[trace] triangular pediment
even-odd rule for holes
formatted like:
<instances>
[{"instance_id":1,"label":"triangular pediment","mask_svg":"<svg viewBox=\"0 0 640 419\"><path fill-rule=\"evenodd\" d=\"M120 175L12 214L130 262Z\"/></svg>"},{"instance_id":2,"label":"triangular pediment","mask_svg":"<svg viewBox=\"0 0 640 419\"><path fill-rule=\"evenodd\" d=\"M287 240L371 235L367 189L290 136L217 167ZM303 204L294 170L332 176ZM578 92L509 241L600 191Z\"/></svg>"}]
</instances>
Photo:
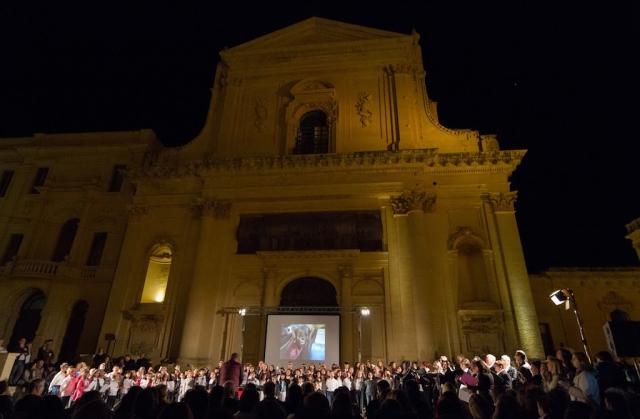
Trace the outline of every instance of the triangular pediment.
<instances>
[{"instance_id":1,"label":"triangular pediment","mask_svg":"<svg viewBox=\"0 0 640 419\"><path fill-rule=\"evenodd\" d=\"M303 21L266 35L224 51L224 53L240 53L278 49L293 47L319 45L368 40L399 38L407 37L408 35L350 24L317 17L313 17Z\"/></svg>"}]
</instances>

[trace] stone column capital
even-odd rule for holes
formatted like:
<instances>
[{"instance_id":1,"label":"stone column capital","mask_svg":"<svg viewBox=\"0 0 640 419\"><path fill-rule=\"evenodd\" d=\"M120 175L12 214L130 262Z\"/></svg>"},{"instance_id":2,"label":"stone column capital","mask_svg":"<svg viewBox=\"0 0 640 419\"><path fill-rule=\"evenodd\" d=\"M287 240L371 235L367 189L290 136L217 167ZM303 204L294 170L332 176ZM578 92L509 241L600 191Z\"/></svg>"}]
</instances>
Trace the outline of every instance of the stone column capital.
<instances>
[{"instance_id":1,"label":"stone column capital","mask_svg":"<svg viewBox=\"0 0 640 419\"><path fill-rule=\"evenodd\" d=\"M408 191L396 197L391 197L390 200L394 215L402 215L412 211L434 212L436 202L436 198L435 194L429 194L425 191Z\"/></svg>"},{"instance_id":2,"label":"stone column capital","mask_svg":"<svg viewBox=\"0 0 640 419\"><path fill-rule=\"evenodd\" d=\"M264 267L262 268L263 278L266 280L270 279L274 279L277 274L278 270L277 268L273 267Z\"/></svg>"},{"instance_id":3,"label":"stone column capital","mask_svg":"<svg viewBox=\"0 0 640 419\"><path fill-rule=\"evenodd\" d=\"M147 214L149 209L149 204L132 204L127 206L127 209L129 213L129 222L141 222Z\"/></svg>"},{"instance_id":4,"label":"stone column capital","mask_svg":"<svg viewBox=\"0 0 640 419\"><path fill-rule=\"evenodd\" d=\"M341 266L337 269L339 269L341 279L342 278L352 278L353 276L353 267L351 266Z\"/></svg>"},{"instance_id":5,"label":"stone column capital","mask_svg":"<svg viewBox=\"0 0 640 419\"><path fill-rule=\"evenodd\" d=\"M214 199L199 198L192 206L191 208L194 218L198 219L203 216L212 217L216 219L229 219L232 206L231 202Z\"/></svg>"},{"instance_id":6,"label":"stone column capital","mask_svg":"<svg viewBox=\"0 0 640 419\"><path fill-rule=\"evenodd\" d=\"M515 212L515 202L517 199L517 191L511 191L509 192L490 192L482 195L482 200L492 205L494 212Z\"/></svg>"}]
</instances>

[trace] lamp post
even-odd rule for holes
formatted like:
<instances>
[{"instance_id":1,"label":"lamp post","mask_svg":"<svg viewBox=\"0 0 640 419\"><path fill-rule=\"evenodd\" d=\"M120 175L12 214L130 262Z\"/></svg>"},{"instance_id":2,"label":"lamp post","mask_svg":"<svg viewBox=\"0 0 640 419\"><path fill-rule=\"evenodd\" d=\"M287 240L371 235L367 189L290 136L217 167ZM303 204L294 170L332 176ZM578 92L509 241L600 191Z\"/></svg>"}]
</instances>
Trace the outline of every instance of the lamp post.
<instances>
[{"instance_id":1,"label":"lamp post","mask_svg":"<svg viewBox=\"0 0 640 419\"><path fill-rule=\"evenodd\" d=\"M567 305L567 309L569 309L570 303L573 302L573 309L576 319L585 353L591 363L591 358L589 352L586 338L582 322L579 313L574 293L571 289L561 289L554 292L550 295L551 300L557 305L563 304L563 302Z\"/></svg>"},{"instance_id":2,"label":"lamp post","mask_svg":"<svg viewBox=\"0 0 640 419\"><path fill-rule=\"evenodd\" d=\"M369 308L364 307L366 308L361 308L359 313L358 320L358 354L357 358L358 362L361 362L362 352L362 317L365 316L369 316L370 312Z\"/></svg>"},{"instance_id":3,"label":"lamp post","mask_svg":"<svg viewBox=\"0 0 640 419\"><path fill-rule=\"evenodd\" d=\"M245 336L246 318L246 310L247 309L243 308L238 311L242 318L242 340L240 350L240 356L241 362L243 361L244 343Z\"/></svg>"}]
</instances>

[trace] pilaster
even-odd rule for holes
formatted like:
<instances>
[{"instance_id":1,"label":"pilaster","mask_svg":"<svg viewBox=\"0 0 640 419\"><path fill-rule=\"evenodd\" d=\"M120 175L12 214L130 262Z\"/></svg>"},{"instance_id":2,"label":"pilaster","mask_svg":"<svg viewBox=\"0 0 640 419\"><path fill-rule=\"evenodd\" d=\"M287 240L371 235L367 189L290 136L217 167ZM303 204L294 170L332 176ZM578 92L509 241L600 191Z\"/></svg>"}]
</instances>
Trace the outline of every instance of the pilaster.
<instances>
[{"instance_id":1,"label":"pilaster","mask_svg":"<svg viewBox=\"0 0 640 419\"><path fill-rule=\"evenodd\" d=\"M516 334L519 338L520 349L524 350L530 358L543 358L544 354L535 307L531 290L514 209L517 191L505 192L487 193L482 196L483 200L487 203L490 211L489 217L493 218L495 225L495 235L501 253L505 279L510 295L510 305L513 311ZM501 298L505 297L505 291L501 291ZM505 320L510 320L507 315ZM506 313L508 307L504 307ZM510 328L509 323L505 326Z\"/></svg>"},{"instance_id":2,"label":"pilaster","mask_svg":"<svg viewBox=\"0 0 640 419\"><path fill-rule=\"evenodd\" d=\"M222 345L223 326L222 321L215 313L217 307L221 307L219 300L223 298L221 290L226 283L223 268L226 264L225 259L229 237L225 224L229 222L231 207L231 203L214 199L199 199L192 208L194 217L200 218L200 231L199 235L186 312L182 341L180 348L180 358L182 362L199 365L203 365L218 357L218 352Z\"/></svg>"},{"instance_id":3,"label":"pilaster","mask_svg":"<svg viewBox=\"0 0 640 419\"><path fill-rule=\"evenodd\" d=\"M355 340L354 325L354 313L345 313L341 315L341 341L340 356L341 360L354 360L355 352L354 344ZM352 288L353 268L350 266L341 266L339 269L341 285L340 297L340 305L343 307L351 307L353 303L352 298Z\"/></svg>"}]
</instances>

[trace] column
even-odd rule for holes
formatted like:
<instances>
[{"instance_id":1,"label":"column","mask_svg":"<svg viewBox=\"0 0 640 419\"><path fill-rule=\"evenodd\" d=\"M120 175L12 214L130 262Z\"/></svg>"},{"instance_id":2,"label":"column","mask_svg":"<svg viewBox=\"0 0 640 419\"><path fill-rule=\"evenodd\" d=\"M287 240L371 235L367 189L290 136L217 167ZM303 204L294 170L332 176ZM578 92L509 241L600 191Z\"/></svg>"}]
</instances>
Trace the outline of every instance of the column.
<instances>
[{"instance_id":1,"label":"column","mask_svg":"<svg viewBox=\"0 0 640 419\"><path fill-rule=\"evenodd\" d=\"M120 251L120 255L110 292L97 345L107 348L107 343L102 339L107 334L116 334L116 341L112 350L112 354L123 354L128 353L127 344L129 322L123 319L123 310L128 310L139 301L136 301L140 281L144 281L144 271L147 267L148 258L144 258L141 262L138 258L142 258L147 255L141 251L141 245L140 240L143 234L144 221L148 213L149 208L148 204L133 204L128 206L129 219L124 239Z\"/></svg>"},{"instance_id":2,"label":"column","mask_svg":"<svg viewBox=\"0 0 640 419\"><path fill-rule=\"evenodd\" d=\"M278 301L275 294L276 288L276 282L277 268L271 267L263 268L264 288L263 302L263 306L268 307L273 307L278 305Z\"/></svg>"},{"instance_id":3,"label":"column","mask_svg":"<svg viewBox=\"0 0 640 419\"><path fill-rule=\"evenodd\" d=\"M354 345L355 341L354 326L354 313L341 313L341 340L340 359L343 361L348 361L353 364L354 362L357 345ZM345 308L352 307L352 286L353 268L350 266L343 266L339 268L341 283L341 290L340 307Z\"/></svg>"},{"instance_id":4,"label":"column","mask_svg":"<svg viewBox=\"0 0 640 419\"><path fill-rule=\"evenodd\" d=\"M186 308L186 314L180 349L180 362L198 365L204 365L211 362L212 341L215 324L219 323L216 312L219 308L218 301L225 296L220 295L221 284L225 282L225 278L221 277L222 272L221 267L224 263L224 233L219 220L228 220L232 203L220 201L216 199L201 199L193 207L194 217L200 217L200 228L195 259ZM217 346L221 344L222 329L216 337Z\"/></svg>"},{"instance_id":5,"label":"column","mask_svg":"<svg viewBox=\"0 0 640 419\"><path fill-rule=\"evenodd\" d=\"M483 195L483 200L489 204L493 214L487 215L495 221L495 234L498 248L502 254L504 275L510 295L516 331L521 347L530 358L544 358L544 354L535 307L531 290L516 219L514 206L517 195L517 191L501 193L490 193Z\"/></svg>"},{"instance_id":6,"label":"column","mask_svg":"<svg viewBox=\"0 0 640 419\"><path fill-rule=\"evenodd\" d=\"M402 309L401 315L403 328L403 346L402 354L405 359L416 360L424 358L428 359L434 355L435 348L429 310L427 282L428 275L425 222L424 217L425 210L431 210L435 204L435 197L428 195L422 191L412 191L395 198L390 198L396 223L398 254L398 279L400 283L400 302Z\"/></svg>"}]
</instances>

